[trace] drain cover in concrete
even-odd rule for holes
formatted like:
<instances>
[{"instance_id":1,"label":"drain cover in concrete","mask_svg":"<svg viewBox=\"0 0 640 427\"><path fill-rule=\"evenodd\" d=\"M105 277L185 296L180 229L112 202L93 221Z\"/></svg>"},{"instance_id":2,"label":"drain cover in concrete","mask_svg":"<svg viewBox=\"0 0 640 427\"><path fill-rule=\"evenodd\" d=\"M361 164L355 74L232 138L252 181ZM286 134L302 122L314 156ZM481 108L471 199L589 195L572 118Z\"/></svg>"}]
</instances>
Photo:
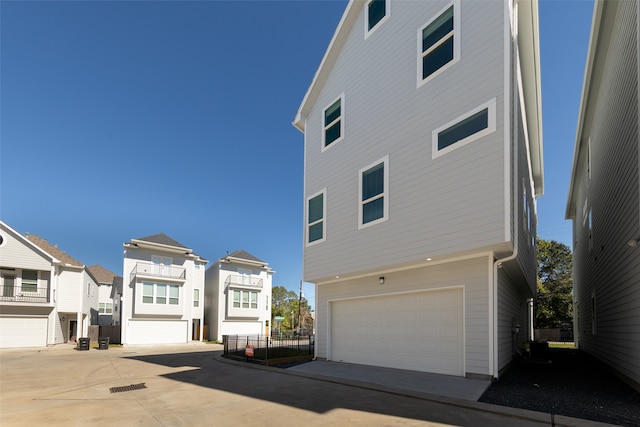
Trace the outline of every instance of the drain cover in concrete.
<instances>
[{"instance_id":1,"label":"drain cover in concrete","mask_svg":"<svg viewBox=\"0 0 640 427\"><path fill-rule=\"evenodd\" d=\"M127 391L138 390L147 388L144 382L139 384L132 384L127 386L115 387L110 388L110 392L113 393L125 392Z\"/></svg>"}]
</instances>

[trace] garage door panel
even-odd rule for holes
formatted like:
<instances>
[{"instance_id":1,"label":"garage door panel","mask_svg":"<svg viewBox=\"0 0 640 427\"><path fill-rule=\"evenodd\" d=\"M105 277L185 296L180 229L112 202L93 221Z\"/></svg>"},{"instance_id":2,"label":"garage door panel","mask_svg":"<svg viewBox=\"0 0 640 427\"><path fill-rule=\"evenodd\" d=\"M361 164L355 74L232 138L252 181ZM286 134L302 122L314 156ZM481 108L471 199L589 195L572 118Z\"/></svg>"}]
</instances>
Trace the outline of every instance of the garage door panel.
<instances>
[{"instance_id":1,"label":"garage door panel","mask_svg":"<svg viewBox=\"0 0 640 427\"><path fill-rule=\"evenodd\" d=\"M48 323L48 317L0 317L0 348L15 348L38 347L47 347Z\"/></svg>"},{"instance_id":2,"label":"garage door panel","mask_svg":"<svg viewBox=\"0 0 640 427\"><path fill-rule=\"evenodd\" d=\"M462 289L424 292L414 294L394 295L331 302L331 359L340 361L456 375L463 375L463 356Z\"/></svg>"}]
</instances>

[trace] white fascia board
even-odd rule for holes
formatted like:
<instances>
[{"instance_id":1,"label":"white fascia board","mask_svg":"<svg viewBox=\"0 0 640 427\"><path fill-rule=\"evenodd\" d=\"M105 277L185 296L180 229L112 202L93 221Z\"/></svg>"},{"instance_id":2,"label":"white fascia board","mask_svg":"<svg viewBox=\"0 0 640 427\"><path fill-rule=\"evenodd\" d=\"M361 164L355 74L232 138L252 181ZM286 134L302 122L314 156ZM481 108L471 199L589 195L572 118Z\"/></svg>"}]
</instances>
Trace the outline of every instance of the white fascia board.
<instances>
[{"instance_id":1,"label":"white fascia board","mask_svg":"<svg viewBox=\"0 0 640 427\"><path fill-rule=\"evenodd\" d=\"M587 105L590 100L590 87L592 78L592 74L596 53L597 40L599 36L601 19L605 2L596 0L594 3L594 11L592 19L591 31L584 75L576 133L570 181L569 190L565 214L565 219L571 219L575 217L575 211L576 203L574 193L577 178L579 160L581 148L581 142L584 128Z\"/></svg>"},{"instance_id":2,"label":"white fascia board","mask_svg":"<svg viewBox=\"0 0 640 427\"><path fill-rule=\"evenodd\" d=\"M313 105L326 79L329 74L336 59L350 32L351 28L357 17L365 2L356 0L350 0L341 19L309 87L305 95L293 121L293 125L303 133L305 130L305 118Z\"/></svg>"},{"instance_id":3,"label":"white fascia board","mask_svg":"<svg viewBox=\"0 0 640 427\"><path fill-rule=\"evenodd\" d=\"M125 243L125 247L142 248L155 249L175 253L179 253L185 255L191 255L194 250L187 248L183 248L175 246L156 243L141 240L133 239L129 243Z\"/></svg>"}]
</instances>

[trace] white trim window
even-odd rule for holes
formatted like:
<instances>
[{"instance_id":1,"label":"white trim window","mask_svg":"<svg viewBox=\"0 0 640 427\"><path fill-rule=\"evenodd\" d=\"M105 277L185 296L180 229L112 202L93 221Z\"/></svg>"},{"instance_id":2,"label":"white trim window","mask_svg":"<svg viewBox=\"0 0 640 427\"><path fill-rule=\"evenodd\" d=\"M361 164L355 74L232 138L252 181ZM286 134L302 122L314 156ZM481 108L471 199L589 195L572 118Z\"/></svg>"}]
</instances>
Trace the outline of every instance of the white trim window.
<instances>
[{"instance_id":1,"label":"white trim window","mask_svg":"<svg viewBox=\"0 0 640 427\"><path fill-rule=\"evenodd\" d=\"M496 130L496 100L494 97L492 100L472 110L436 129L432 133L432 159L436 158L468 144L480 138L492 133Z\"/></svg>"},{"instance_id":2,"label":"white trim window","mask_svg":"<svg viewBox=\"0 0 640 427\"><path fill-rule=\"evenodd\" d=\"M390 0L369 0L366 5L365 20L365 39L382 25L390 16Z\"/></svg>"},{"instance_id":3,"label":"white trim window","mask_svg":"<svg viewBox=\"0 0 640 427\"><path fill-rule=\"evenodd\" d=\"M99 303L99 314L112 314L113 312L113 304L111 303Z\"/></svg>"},{"instance_id":4,"label":"white trim window","mask_svg":"<svg viewBox=\"0 0 640 427\"><path fill-rule=\"evenodd\" d=\"M193 307L199 307L199 299L200 301L199 295L200 297L199 289L195 289L193 290L194 292Z\"/></svg>"},{"instance_id":5,"label":"white trim window","mask_svg":"<svg viewBox=\"0 0 640 427\"><path fill-rule=\"evenodd\" d=\"M437 15L418 30L417 37L418 46L417 85L419 87L442 72L460 59L460 4L459 0L455 0L442 10Z\"/></svg>"},{"instance_id":6,"label":"white trim window","mask_svg":"<svg viewBox=\"0 0 640 427\"><path fill-rule=\"evenodd\" d=\"M340 141L344 138L344 92L336 99L330 105L323 109L322 120L323 125L322 140L322 152L334 144Z\"/></svg>"},{"instance_id":7,"label":"white trim window","mask_svg":"<svg viewBox=\"0 0 640 427\"><path fill-rule=\"evenodd\" d=\"M367 227L388 220L388 206L389 166L388 168L389 158L387 155L386 157L364 168L359 171L359 229Z\"/></svg>"},{"instance_id":8,"label":"white trim window","mask_svg":"<svg viewBox=\"0 0 640 427\"><path fill-rule=\"evenodd\" d=\"M233 292L233 302L232 304L233 308L252 309L258 309L258 292L246 290L234 289Z\"/></svg>"},{"instance_id":9,"label":"white trim window","mask_svg":"<svg viewBox=\"0 0 640 427\"><path fill-rule=\"evenodd\" d=\"M146 304L171 305L180 305L179 296L179 291L180 287L178 285L158 283L143 282L142 289L142 302Z\"/></svg>"},{"instance_id":10,"label":"white trim window","mask_svg":"<svg viewBox=\"0 0 640 427\"><path fill-rule=\"evenodd\" d=\"M326 241L326 189L324 189L308 198L306 206L307 214L306 232L307 236L306 245L308 246Z\"/></svg>"},{"instance_id":11,"label":"white trim window","mask_svg":"<svg viewBox=\"0 0 640 427\"><path fill-rule=\"evenodd\" d=\"M21 281L21 292L25 292L34 293L38 292L38 271L34 270L22 270Z\"/></svg>"}]
</instances>

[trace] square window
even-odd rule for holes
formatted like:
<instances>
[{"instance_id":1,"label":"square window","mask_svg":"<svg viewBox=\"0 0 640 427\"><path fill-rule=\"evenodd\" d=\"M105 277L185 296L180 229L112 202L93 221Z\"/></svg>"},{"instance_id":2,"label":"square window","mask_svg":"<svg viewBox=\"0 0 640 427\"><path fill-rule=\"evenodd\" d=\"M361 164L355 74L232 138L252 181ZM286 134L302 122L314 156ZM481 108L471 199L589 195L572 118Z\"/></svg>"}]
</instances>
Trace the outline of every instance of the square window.
<instances>
[{"instance_id":1,"label":"square window","mask_svg":"<svg viewBox=\"0 0 640 427\"><path fill-rule=\"evenodd\" d=\"M326 189L321 192L309 198L307 204L307 244L324 241L325 233L325 223L324 219L325 215L325 199Z\"/></svg>"},{"instance_id":2,"label":"square window","mask_svg":"<svg viewBox=\"0 0 640 427\"><path fill-rule=\"evenodd\" d=\"M418 87L431 77L436 75L440 70L444 70L445 66L452 64L459 59L459 1L457 0L451 4L434 19L423 26L418 32L418 49L419 53L418 64Z\"/></svg>"},{"instance_id":3,"label":"square window","mask_svg":"<svg viewBox=\"0 0 640 427\"><path fill-rule=\"evenodd\" d=\"M376 29L385 21L389 14L389 0L370 0L367 5L367 9L365 17L365 38L367 38L371 32L372 32Z\"/></svg>"},{"instance_id":4,"label":"square window","mask_svg":"<svg viewBox=\"0 0 640 427\"><path fill-rule=\"evenodd\" d=\"M339 141L343 138L344 134L343 108L344 100L344 94L343 94L329 106L323 110L323 144L322 149L323 151L332 144Z\"/></svg>"},{"instance_id":5,"label":"square window","mask_svg":"<svg viewBox=\"0 0 640 427\"><path fill-rule=\"evenodd\" d=\"M384 220L388 217L388 204L385 190L388 186L388 156L386 158L360 171L360 199L359 214L360 220L359 227L371 225Z\"/></svg>"}]
</instances>

